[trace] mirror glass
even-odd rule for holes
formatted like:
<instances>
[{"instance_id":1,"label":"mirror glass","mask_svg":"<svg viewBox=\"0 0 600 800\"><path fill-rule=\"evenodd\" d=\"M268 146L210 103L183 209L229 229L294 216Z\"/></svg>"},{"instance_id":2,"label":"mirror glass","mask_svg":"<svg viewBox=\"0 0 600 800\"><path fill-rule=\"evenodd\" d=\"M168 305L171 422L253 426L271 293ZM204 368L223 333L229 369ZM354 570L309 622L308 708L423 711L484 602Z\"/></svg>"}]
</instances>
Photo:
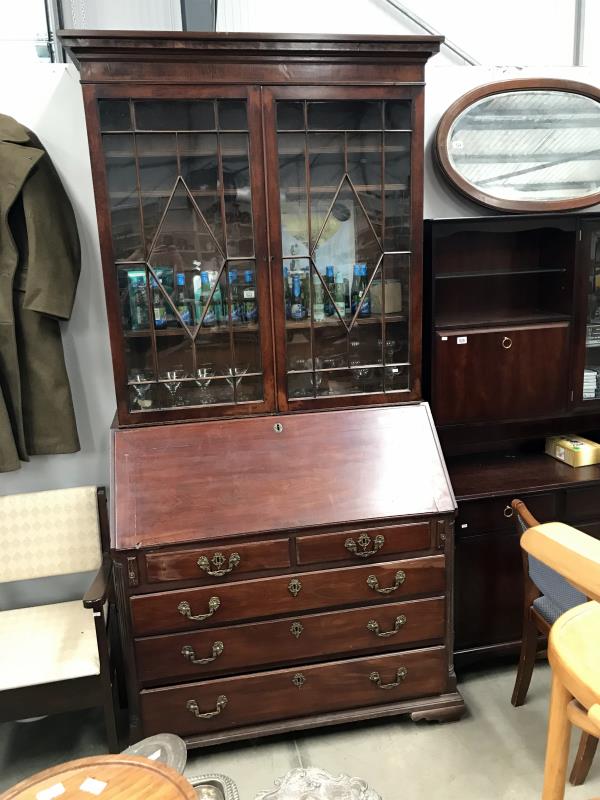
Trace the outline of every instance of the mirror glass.
<instances>
[{"instance_id":1,"label":"mirror glass","mask_svg":"<svg viewBox=\"0 0 600 800\"><path fill-rule=\"evenodd\" d=\"M463 192L485 205L508 210L551 210L589 205L599 201L600 183L600 103L592 97L575 92L546 89L530 89L490 93L455 110L460 101L447 113L454 111L453 119L442 121L438 134L438 156L443 169L452 182ZM552 209L545 208L551 203Z\"/></svg>"}]
</instances>

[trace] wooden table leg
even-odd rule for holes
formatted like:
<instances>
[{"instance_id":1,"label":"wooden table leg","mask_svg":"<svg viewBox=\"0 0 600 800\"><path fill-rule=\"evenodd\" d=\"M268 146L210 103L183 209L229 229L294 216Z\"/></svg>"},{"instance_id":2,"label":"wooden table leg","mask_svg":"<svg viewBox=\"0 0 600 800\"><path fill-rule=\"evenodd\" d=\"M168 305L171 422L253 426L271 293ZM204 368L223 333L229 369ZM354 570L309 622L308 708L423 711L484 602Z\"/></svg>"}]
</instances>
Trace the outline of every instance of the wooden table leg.
<instances>
[{"instance_id":1,"label":"wooden table leg","mask_svg":"<svg viewBox=\"0 0 600 800\"><path fill-rule=\"evenodd\" d=\"M557 677L553 673L548 724L547 744L545 762L542 800L563 800L564 796L571 726L567 716L567 707L572 698L570 694Z\"/></svg>"}]
</instances>

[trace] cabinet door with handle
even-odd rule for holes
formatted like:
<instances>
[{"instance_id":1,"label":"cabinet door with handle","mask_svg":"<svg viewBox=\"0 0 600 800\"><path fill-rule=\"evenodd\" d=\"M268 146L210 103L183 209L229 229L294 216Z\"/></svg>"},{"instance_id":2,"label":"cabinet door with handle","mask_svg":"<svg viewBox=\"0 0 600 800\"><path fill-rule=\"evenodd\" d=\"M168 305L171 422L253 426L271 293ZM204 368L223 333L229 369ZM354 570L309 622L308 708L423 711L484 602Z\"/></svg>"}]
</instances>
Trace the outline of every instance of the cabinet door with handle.
<instances>
[{"instance_id":1,"label":"cabinet door with handle","mask_svg":"<svg viewBox=\"0 0 600 800\"><path fill-rule=\"evenodd\" d=\"M457 331L438 330L435 337L434 358L433 412L436 421L439 425L483 421L494 421L544 416L561 412L566 407L569 325L561 322L552 324Z\"/></svg>"}]
</instances>

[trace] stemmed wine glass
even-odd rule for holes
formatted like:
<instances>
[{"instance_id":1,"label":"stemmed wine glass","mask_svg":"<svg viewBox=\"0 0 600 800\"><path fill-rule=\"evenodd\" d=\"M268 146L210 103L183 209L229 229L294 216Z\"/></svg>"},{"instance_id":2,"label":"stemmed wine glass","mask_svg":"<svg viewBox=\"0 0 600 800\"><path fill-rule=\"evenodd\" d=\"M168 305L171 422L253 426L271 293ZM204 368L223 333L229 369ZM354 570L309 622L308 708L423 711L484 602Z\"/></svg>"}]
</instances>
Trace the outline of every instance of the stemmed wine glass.
<instances>
[{"instance_id":1,"label":"stemmed wine glass","mask_svg":"<svg viewBox=\"0 0 600 800\"><path fill-rule=\"evenodd\" d=\"M153 384L153 375L147 371L140 371L130 374L131 384L135 394L135 401L140 408L149 408L152 404L152 399L146 399L146 397Z\"/></svg>"},{"instance_id":2,"label":"stemmed wine glass","mask_svg":"<svg viewBox=\"0 0 600 800\"><path fill-rule=\"evenodd\" d=\"M183 405L183 401L177 394L183 380L186 376L185 370L181 369L176 369L174 370L166 371L162 377L163 382L169 393L171 398L171 404L176 406Z\"/></svg>"},{"instance_id":3,"label":"stemmed wine glass","mask_svg":"<svg viewBox=\"0 0 600 800\"><path fill-rule=\"evenodd\" d=\"M247 364L240 364L242 365L230 366L225 368L223 373L229 386L233 389L235 388L235 395L238 401L245 399L242 395L237 393L241 381L244 375L247 373L249 365Z\"/></svg>"},{"instance_id":4,"label":"stemmed wine glass","mask_svg":"<svg viewBox=\"0 0 600 800\"><path fill-rule=\"evenodd\" d=\"M210 402L210 397L207 389L215 375L215 370L213 366L209 364L199 365L194 374L194 381L199 388L200 386L200 401L204 404Z\"/></svg>"}]
</instances>

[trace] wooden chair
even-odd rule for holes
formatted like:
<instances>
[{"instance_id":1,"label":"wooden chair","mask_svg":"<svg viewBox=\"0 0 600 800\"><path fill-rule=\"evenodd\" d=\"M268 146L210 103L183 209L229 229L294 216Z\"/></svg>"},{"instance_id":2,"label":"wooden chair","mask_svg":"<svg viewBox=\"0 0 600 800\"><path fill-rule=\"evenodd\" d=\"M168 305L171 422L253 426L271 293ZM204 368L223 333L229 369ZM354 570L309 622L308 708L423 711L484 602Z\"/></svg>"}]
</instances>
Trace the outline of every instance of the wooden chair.
<instances>
[{"instance_id":1,"label":"wooden chair","mask_svg":"<svg viewBox=\"0 0 600 800\"><path fill-rule=\"evenodd\" d=\"M588 598L572 586L561 574L561 570L555 571L522 549L523 564L524 596L522 641L518 669L511 701L514 707L523 706L528 691L539 646L540 639L539 634L547 638L552 625L565 612L586 602ZM569 779L571 784L575 786L583 784L586 779L596 751L598 740L584 728ZM530 512L523 501L515 499L512 503L517 530L522 535L527 529L541 525Z\"/></svg>"},{"instance_id":2,"label":"wooden chair","mask_svg":"<svg viewBox=\"0 0 600 800\"><path fill-rule=\"evenodd\" d=\"M529 528L521 537L521 545L527 553L552 569L557 570L573 585L592 600L569 610L558 619L551 628L548 643L548 656L553 672L542 800L563 800L564 794L571 724L575 724L597 739L600 734L600 602L600 542L582 532L560 523L550 523Z\"/></svg>"},{"instance_id":3,"label":"wooden chair","mask_svg":"<svg viewBox=\"0 0 600 800\"><path fill-rule=\"evenodd\" d=\"M105 489L93 487L73 488L0 497L0 580L4 594L15 594L23 581L35 581L27 585L30 592L41 584L55 595L75 574L95 571L95 576L83 599L0 611L0 641L2 645L0 664L0 722L102 705L104 713L109 750L118 752L112 673L105 613L111 579L111 563L108 553L108 527ZM49 576L63 576L63 581L48 581Z\"/></svg>"}]
</instances>

